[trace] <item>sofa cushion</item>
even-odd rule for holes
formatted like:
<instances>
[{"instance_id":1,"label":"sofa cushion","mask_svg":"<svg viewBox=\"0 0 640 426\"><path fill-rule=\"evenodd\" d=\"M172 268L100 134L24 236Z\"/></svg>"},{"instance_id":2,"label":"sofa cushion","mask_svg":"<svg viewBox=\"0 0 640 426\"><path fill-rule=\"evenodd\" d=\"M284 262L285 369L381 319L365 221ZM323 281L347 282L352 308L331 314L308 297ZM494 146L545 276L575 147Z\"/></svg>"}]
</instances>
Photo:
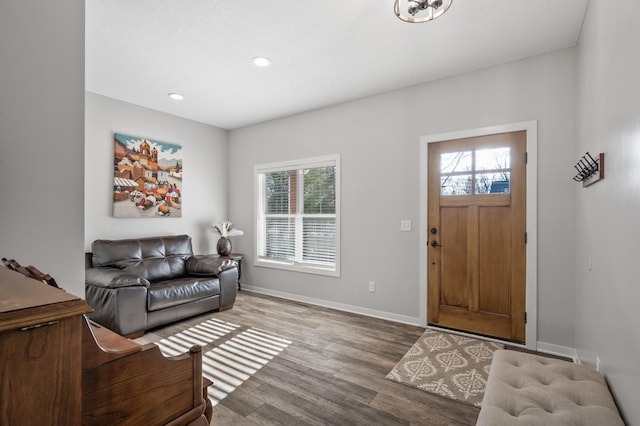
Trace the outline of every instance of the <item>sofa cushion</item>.
<instances>
[{"instance_id":1,"label":"sofa cushion","mask_svg":"<svg viewBox=\"0 0 640 426\"><path fill-rule=\"evenodd\" d=\"M132 274L138 275L151 282L160 281L183 276L186 274L186 260L193 255L190 236L185 235L156 237L135 239L113 240L95 240L92 245L92 262L94 267L102 267L107 266L117 268Z\"/></svg>"},{"instance_id":2,"label":"sofa cushion","mask_svg":"<svg viewBox=\"0 0 640 426\"><path fill-rule=\"evenodd\" d=\"M158 282L150 285L148 289L148 296L147 307L148 311L153 311L166 308L201 299L207 297L215 296L220 294L220 286L218 278L212 277L185 277L166 281Z\"/></svg>"}]
</instances>

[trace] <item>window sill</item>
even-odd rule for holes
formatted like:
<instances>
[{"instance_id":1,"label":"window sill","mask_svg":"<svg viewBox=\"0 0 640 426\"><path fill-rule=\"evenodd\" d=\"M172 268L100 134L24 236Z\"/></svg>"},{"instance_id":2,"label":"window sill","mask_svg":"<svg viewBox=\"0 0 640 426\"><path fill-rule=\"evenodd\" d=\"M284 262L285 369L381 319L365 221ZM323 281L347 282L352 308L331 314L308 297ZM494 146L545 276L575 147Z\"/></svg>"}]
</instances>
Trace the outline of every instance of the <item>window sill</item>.
<instances>
[{"instance_id":1,"label":"window sill","mask_svg":"<svg viewBox=\"0 0 640 426\"><path fill-rule=\"evenodd\" d=\"M259 267L263 267L303 273L336 277L340 277L339 266L334 269L324 268L320 266L312 266L308 265L292 264L267 260L258 260L254 262L254 266Z\"/></svg>"}]
</instances>

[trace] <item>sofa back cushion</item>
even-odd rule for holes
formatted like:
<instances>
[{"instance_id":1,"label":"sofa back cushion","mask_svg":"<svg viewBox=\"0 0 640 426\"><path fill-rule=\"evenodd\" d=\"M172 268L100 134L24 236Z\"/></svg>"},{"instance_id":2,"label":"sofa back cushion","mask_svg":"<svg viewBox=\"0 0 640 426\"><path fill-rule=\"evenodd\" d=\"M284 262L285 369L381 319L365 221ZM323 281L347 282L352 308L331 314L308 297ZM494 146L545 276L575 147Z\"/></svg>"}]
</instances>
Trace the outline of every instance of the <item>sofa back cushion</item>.
<instances>
[{"instance_id":1,"label":"sofa back cushion","mask_svg":"<svg viewBox=\"0 0 640 426\"><path fill-rule=\"evenodd\" d=\"M155 237L132 239L110 240L97 240L92 243L92 261L93 267L114 267L142 277L151 282L179 277L186 274L185 261L193 255L191 237L184 235L173 236Z\"/></svg>"}]
</instances>

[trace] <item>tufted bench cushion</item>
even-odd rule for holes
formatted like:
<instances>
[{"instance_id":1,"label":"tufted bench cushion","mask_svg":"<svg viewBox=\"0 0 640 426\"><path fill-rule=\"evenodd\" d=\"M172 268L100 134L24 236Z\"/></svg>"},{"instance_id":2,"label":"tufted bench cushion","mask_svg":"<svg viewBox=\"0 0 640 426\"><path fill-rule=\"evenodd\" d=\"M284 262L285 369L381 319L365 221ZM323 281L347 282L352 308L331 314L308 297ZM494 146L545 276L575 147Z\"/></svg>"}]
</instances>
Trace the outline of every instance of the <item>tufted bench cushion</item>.
<instances>
[{"instance_id":1,"label":"tufted bench cushion","mask_svg":"<svg viewBox=\"0 0 640 426\"><path fill-rule=\"evenodd\" d=\"M548 358L521 352L505 350L499 350L494 353L480 412L476 425L482 426L511 425L574 425L587 426L624 425L604 378L597 372L587 367L561 360Z\"/></svg>"}]
</instances>

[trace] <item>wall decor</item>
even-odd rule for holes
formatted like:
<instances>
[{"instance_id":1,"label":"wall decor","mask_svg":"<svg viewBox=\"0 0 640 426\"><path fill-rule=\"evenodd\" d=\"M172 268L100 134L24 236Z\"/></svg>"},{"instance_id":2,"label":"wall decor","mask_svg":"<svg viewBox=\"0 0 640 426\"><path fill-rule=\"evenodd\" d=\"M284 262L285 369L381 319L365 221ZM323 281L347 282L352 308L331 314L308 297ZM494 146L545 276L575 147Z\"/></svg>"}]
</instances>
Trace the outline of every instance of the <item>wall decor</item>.
<instances>
[{"instance_id":1,"label":"wall decor","mask_svg":"<svg viewBox=\"0 0 640 426\"><path fill-rule=\"evenodd\" d=\"M150 139L114 133L113 216L123 218L174 217L182 217L182 194L183 153L182 146Z\"/></svg>"},{"instance_id":2,"label":"wall decor","mask_svg":"<svg viewBox=\"0 0 640 426\"><path fill-rule=\"evenodd\" d=\"M604 179L604 153L600 153L597 158L594 159L588 151L573 167L579 172L572 179L578 182L582 182L584 188L600 180Z\"/></svg>"}]
</instances>

